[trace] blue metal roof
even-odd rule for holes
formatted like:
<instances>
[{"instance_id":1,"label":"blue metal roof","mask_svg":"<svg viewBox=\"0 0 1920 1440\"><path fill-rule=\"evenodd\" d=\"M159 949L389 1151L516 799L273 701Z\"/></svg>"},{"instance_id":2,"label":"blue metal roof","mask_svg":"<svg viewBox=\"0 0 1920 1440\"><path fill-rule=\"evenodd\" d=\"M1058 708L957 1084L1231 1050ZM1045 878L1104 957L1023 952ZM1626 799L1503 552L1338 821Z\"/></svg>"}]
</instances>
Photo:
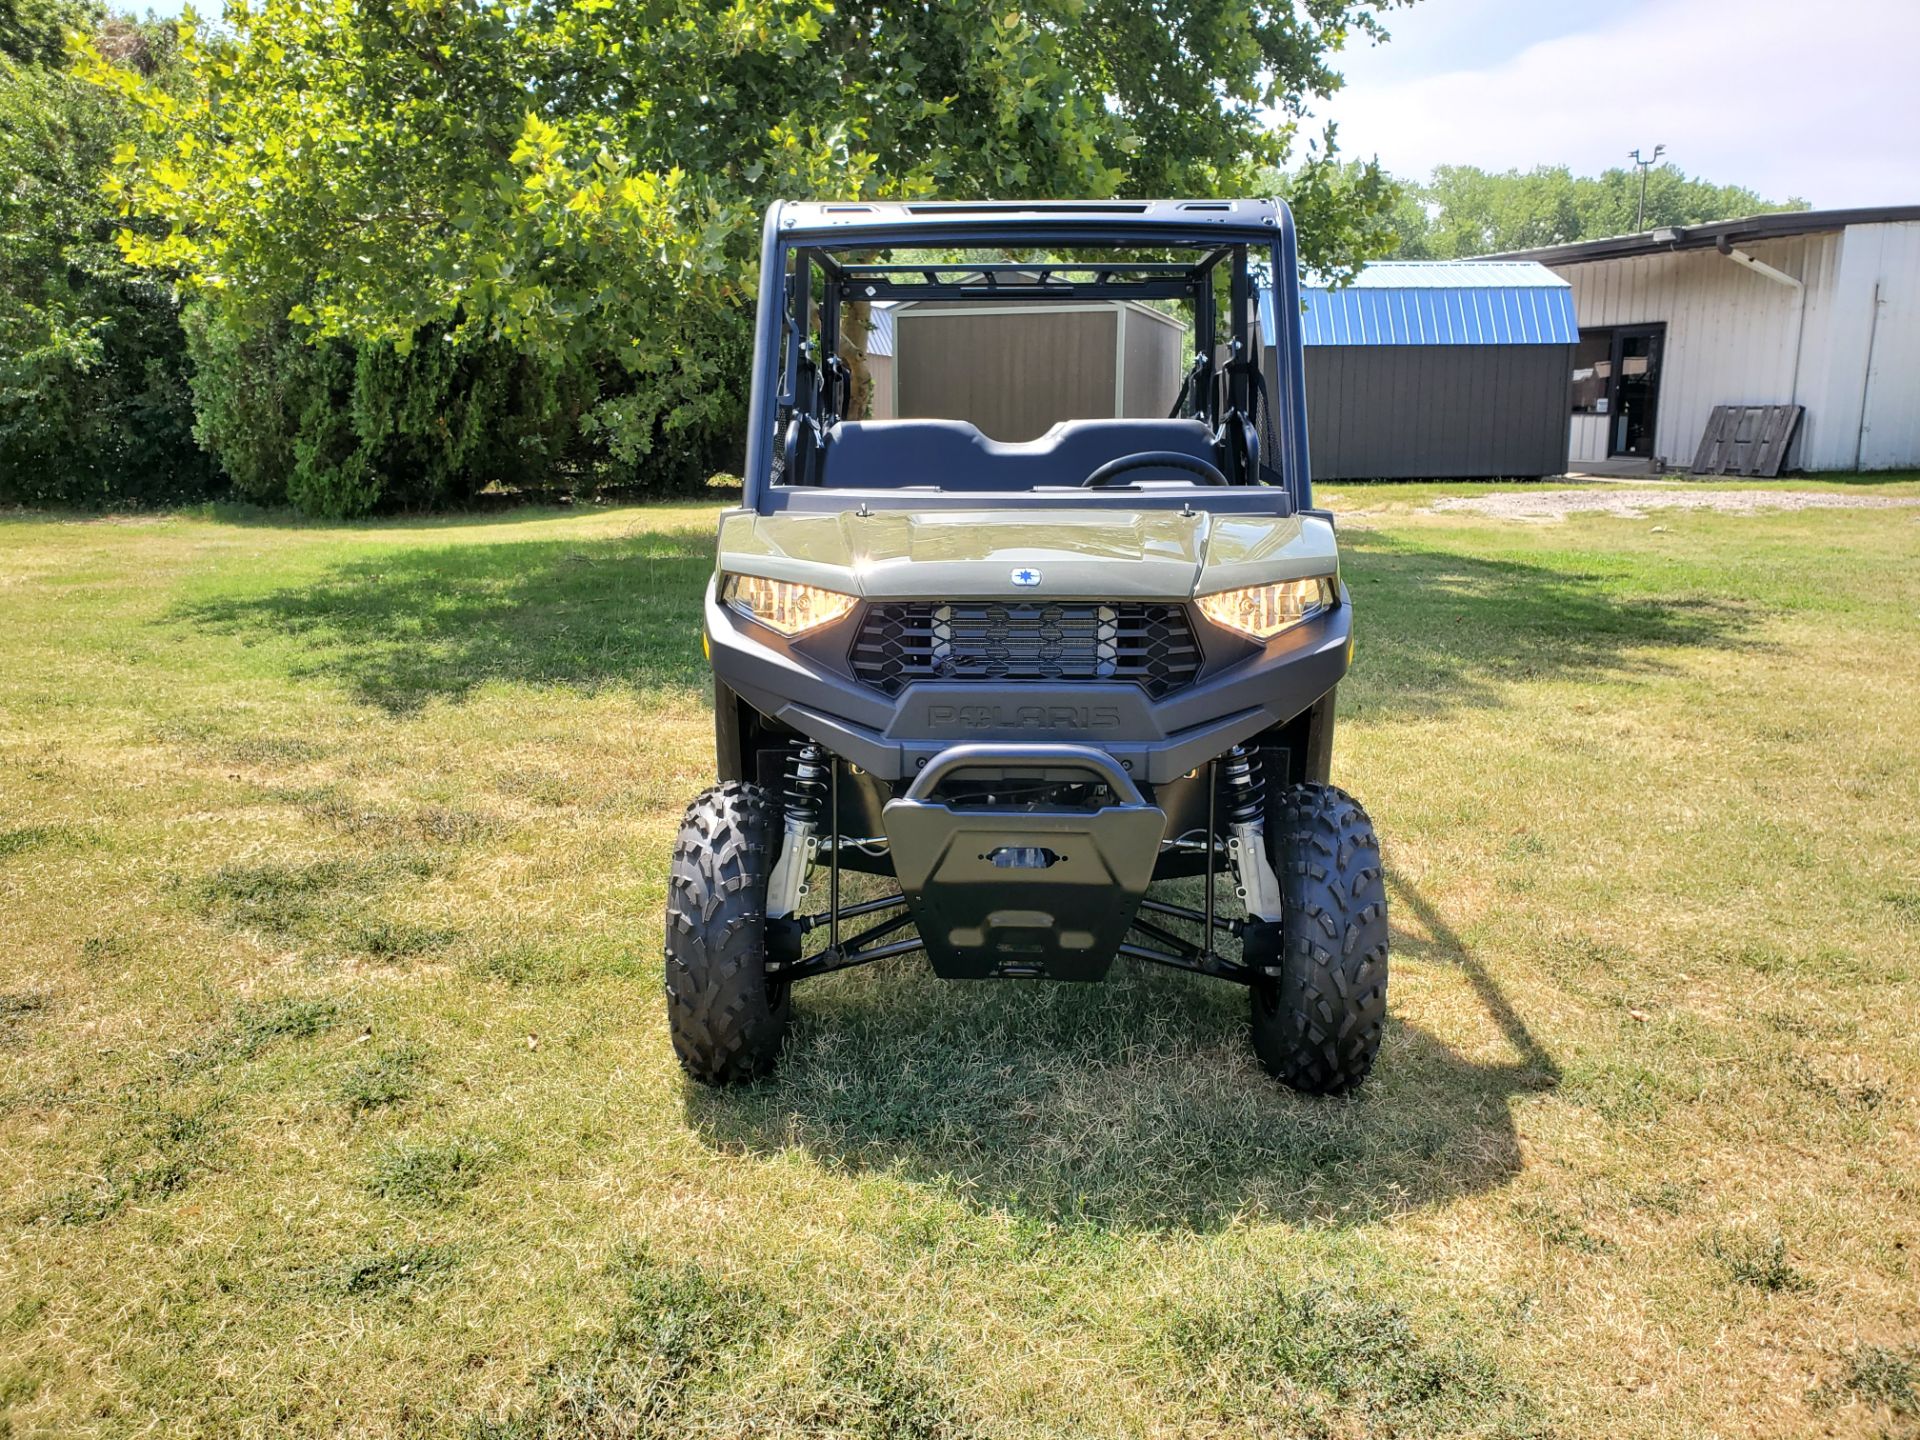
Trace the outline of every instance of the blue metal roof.
<instances>
[{"instance_id":1,"label":"blue metal roof","mask_svg":"<svg viewBox=\"0 0 1920 1440\"><path fill-rule=\"evenodd\" d=\"M869 327L865 344L865 352L871 356L893 356L895 340L895 318L891 302L877 301L869 306Z\"/></svg>"},{"instance_id":2,"label":"blue metal roof","mask_svg":"<svg viewBox=\"0 0 1920 1440\"><path fill-rule=\"evenodd\" d=\"M1382 261L1368 266L1345 288L1303 286L1303 341L1306 346L1394 345L1570 344L1579 338L1572 294L1569 284L1539 263L1523 261L1457 262ZM1263 336L1271 343L1275 330L1271 292L1263 287L1258 297Z\"/></svg>"}]
</instances>

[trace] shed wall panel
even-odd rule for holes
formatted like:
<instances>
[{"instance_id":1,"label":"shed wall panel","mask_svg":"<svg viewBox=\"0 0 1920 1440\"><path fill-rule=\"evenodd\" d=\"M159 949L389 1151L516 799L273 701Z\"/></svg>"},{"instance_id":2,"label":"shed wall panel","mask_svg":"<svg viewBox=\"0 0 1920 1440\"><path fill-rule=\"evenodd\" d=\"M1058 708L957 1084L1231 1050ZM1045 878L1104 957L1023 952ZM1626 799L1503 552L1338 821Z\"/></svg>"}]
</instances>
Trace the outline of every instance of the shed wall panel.
<instances>
[{"instance_id":1,"label":"shed wall panel","mask_svg":"<svg viewBox=\"0 0 1920 1440\"><path fill-rule=\"evenodd\" d=\"M1312 473L1320 479L1547 475L1562 472L1569 449L1571 347L1565 345L1411 346L1311 346L1305 355Z\"/></svg>"},{"instance_id":2,"label":"shed wall panel","mask_svg":"<svg viewBox=\"0 0 1920 1440\"><path fill-rule=\"evenodd\" d=\"M1173 404L1183 375L1187 322L1141 306L1126 311L1122 417L1131 418L1164 418Z\"/></svg>"},{"instance_id":3,"label":"shed wall panel","mask_svg":"<svg viewBox=\"0 0 1920 1440\"><path fill-rule=\"evenodd\" d=\"M867 419L894 419L893 358L891 354L869 354L864 357L871 383L869 395L870 412Z\"/></svg>"},{"instance_id":4,"label":"shed wall panel","mask_svg":"<svg viewBox=\"0 0 1920 1440\"><path fill-rule=\"evenodd\" d=\"M1030 441L1064 418L1113 418L1116 412L1115 359L1117 314L1105 307L1072 312L1030 313L962 313L901 308L896 317L895 374L899 418L950 418L970 421L991 438L1004 441Z\"/></svg>"},{"instance_id":5,"label":"shed wall panel","mask_svg":"<svg viewBox=\"0 0 1920 1440\"><path fill-rule=\"evenodd\" d=\"M1034 439L1060 420L1082 418L1164 418L1180 385L1188 321L1132 302L961 303L915 302L892 306L893 354L869 359L890 386L885 396L875 395L873 418L947 418L969 420L994 440L1013 441Z\"/></svg>"}]
</instances>

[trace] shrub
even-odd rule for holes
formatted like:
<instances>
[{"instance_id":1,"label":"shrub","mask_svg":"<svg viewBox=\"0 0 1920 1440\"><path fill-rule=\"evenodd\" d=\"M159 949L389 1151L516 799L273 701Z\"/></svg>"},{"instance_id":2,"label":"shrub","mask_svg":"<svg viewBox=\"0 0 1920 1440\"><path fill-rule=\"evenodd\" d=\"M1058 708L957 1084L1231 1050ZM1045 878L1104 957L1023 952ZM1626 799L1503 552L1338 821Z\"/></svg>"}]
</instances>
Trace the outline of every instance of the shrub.
<instances>
[{"instance_id":1,"label":"shrub","mask_svg":"<svg viewBox=\"0 0 1920 1440\"><path fill-rule=\"evenodd\" d=\"M204 496L216 483L216 472L194 442L186 354L170 284L128 267L113 241L118 222L99 184L118 138L132 121L125 101L52 67L0 56L0 219L0 498L19 502L97 505L166 501ZM115 21L109 42L149 73L168 63L162 28ZM32 29L9 2L5 37L7 54L48 58L47 23ZM44 21L52 9L42 4L35 13Z\"/></svg>"},{"instance_id":2,"label":"shrub","mask_svg":"<svg viewBox=\"0 0 1920 1440\"><path fill-rule=\"evenodd\" d=\"M198 438L215 455L238 493L263 504L289 503L307 514L335 517L458 504L493 482L514 486L550 483L569 454L579 415L592 398L596 381L584 365L560 366L493 341L458 345L444 328L422 329L408 346L306 340L289 325L195 304L187 314Z\"/></svg>"}]
</instances>

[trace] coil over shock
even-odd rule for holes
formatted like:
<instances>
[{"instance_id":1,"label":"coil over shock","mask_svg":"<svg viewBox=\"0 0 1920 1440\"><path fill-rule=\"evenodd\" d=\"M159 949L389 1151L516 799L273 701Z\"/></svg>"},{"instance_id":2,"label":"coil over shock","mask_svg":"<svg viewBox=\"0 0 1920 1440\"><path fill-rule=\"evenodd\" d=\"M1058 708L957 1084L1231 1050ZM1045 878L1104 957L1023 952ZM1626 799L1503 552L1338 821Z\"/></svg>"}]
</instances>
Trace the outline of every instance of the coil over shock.
<instances>
[{"instance_id":1,"label":"coil over shock","mask_svg":"<svg viewBox=\"0 0 1920 1440\"><path fill-rule=\"evenodd\" d=\"M1266 824L1264 767L1259 752L1236 743L1222 762L1229 861L1236 875L1236 892L1251 917L1268 921L1281 920L1283 904L1279 881L1270 860L1264 836Z\"/></svg>"},{"instance_id":2,"label":"coil over shock","mask_svg":"<svg viewBox=\"0 0 1920 1440\"><path fill-rule=\"evenodd\" d=\"M1225 758L1223 778L1227 804L1226 820L1229 826L1264 822L1265 773L1261 758L1257 752L1249 752L1244 745L1235 744Z\"/></svg>"},{"instance_id":3,"label":"coil over shock","mask_svg":"<svg viewBox=\"0 0 1920 1440\"><path fill-rule=\"evenodd\" d=\"M782 795L784 818L781 850L769 879L767 914L771 919L795 914L805 890L806 876L817 848L823 810L829 791L829 771L820 746L808 741L792 753L783 778Z\"/></svg>"},{"instance_id":4,"label":"coil over shock","mask_svg":"<svg viewBox=\"0 0 1920 1440\"><path fill-rule=\"evenodd\" d=\"M822 752L819 746L810 742L801 746L792 753L785 771L783 790L784 811L789 817L800 816L817 832L828 791L828 769L822 762Z\"/></svg>"}]
</instances>

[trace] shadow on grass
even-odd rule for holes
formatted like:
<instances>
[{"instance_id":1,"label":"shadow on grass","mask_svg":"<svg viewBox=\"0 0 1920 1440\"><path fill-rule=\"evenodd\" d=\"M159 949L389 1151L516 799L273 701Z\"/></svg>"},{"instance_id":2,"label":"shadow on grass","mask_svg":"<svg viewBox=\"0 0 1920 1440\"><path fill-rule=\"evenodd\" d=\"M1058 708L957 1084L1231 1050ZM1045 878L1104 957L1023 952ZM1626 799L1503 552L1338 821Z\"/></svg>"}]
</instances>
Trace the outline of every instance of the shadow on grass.
<instances>
[{"instance_id":1,"label":"shadow on grass","mask_svg":"<svg viewBox=\"0 0 1920 1440\"><path fill-rule=\"evenodd\" d=\"M460 701L489 680L568 685L590 690L613 684L638 690L700 687L707 673L698 642L701 595L712 566L714 535L709 529L642 532L615 539L516 542L397 550L341 565L312 582L267 592L210 599L175 612L174 618L260 646L287 640L289 674L340 681L356 699L394 713L409 713L434 700Z\"/></svg>"},{"instance_id":2,"label":"shadow on grass","mask_svg":"<svg viewBox=\"0 0 1920 1440\"><path fill-rule=\"evenodd\" d=\"M1354 529L1342 536L1343 573L1353 596L1362 662L1340 692L1343 714L1440 714L1454 708L1499 705L1501 683L1577 677L1586 680L1660 674L1669 667L1654 651L1664 648L1730 648L1750 643L1751 607L1719 596L1662 594L1650 578L1634 573L1645 559L1586 552L1557 565L1472 555L1420 543L1413 535Z\"/></svg>"},{"instance_id":3,"label":"shadow on grass","mask_svg":"<svg viewBox=\"0 0 1920 1440\"><path fill-rule=\"evenodd\" d=\"M305 515L288 506L268 506L226 497L144 507L100 508L0 505L0 528L116 524L182 517L256 529L371 533L401 531L416 533L568 520L609 510L669 506L712 506L715 511L741 502L741 485L710 484L696 489L675 490L606 488L591 499L575 500L570 490L482 493L458 508L342 519Z\"/></svg>"},{"instance_id":4,"label":"shadow on grass","mask_svg":"<svg viewBox=\"0 0 1920 1440\"><path fill-rule=\"evenodd\" d=\"M697 638L701 592L711 568L713 534L703 527L642 532L621 538L399 548L338 566L309 583L200 601L174 616L249 644L286 643L289 674L342 681L357 699L397 714L437 699L459 701L490 679L644 689L705 685ZM1456 707L1501 704L1501 681L1660 673L1662 648L1742 645L1750 612L1723 598L1662 594L1635 570L1632 558L1583 553L1562 566L1477 556L1422 545L1409 536L1361 530L1346 539L1346 570L1359 613L1365 659L1341 697L1348 714L1441 713Z\"/></svg>"},{"instance_id":5,"label":"shadow on grass","mask_svg":"<svg viewBox=\"0 0 1920 1440\"><path fill-rule=\"evenodd\" d=\"M1334 1227L1362 1224L1502 1185L1522 1164L1512 1112L1515 1097L1553 1087L1559 1071L1501 990L1416 891L1396 878L1392 892L1436 938L1423 956L1461 967L1516 1054L1510 1062L1471 1061L1425 1027L1391 1019L1374 1073L1356 1095L1335 1101L1298 1096L1269 1079L1251 1059L1246 995L1238 986L1120 961L1102 986L940 983L913 962L834 976L797 992L795 1033L774 1078L748 1090L716 1092L688 1084L685 1114L702 1139L719 1150L759 1156L797 1148L830 1169L891 1174L985 1210L1004 1209L1036 1221L1124 1230L1216 1230L1241 1217Z\"/></svg>"},{"instance_id":6,"label":"shadow on grass","mask_svg":"<svg viewBox=\"0 0 1920 1440\"><path fill-rule=\"evenodd\" d=\"M1430 899L1393 867L1386 866L1390 908L1409 909L1432 938L1422 941L1401 930L1394 933L1392 945L1398 956L1454 966L1462 972L1479 1003L1519 1058L1513 1070L1524 1081L1520 1088L1530 1090L1551 1088L1559 1082L1560 1072L1556 1063L1535 1037L1502 988L1450 926Z\"/></svg>"}]
</instances>

